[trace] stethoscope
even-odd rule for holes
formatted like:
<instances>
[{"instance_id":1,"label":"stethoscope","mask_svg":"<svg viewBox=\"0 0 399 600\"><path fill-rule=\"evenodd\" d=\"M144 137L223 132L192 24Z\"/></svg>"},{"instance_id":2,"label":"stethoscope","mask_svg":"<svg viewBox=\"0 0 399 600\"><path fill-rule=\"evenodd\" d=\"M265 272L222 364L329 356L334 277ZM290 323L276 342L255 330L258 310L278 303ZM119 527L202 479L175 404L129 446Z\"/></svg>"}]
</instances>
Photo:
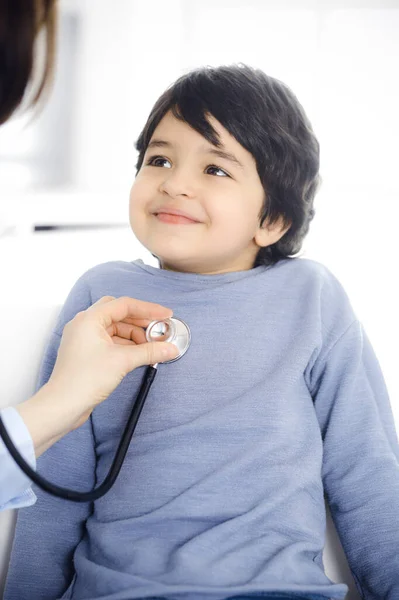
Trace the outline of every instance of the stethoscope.
<instances>
[{"instance_id":1,"label":"stethoscope","mask_svg":"<svg viewBox=\"0 0 399 600\"><path fill-rule=\"evenodd\" d=\"M99 487L89 492L80 492L60 487L51 483L36 473L22 457L12 442L0 417L0 435L14 460L26 475L43 490L52 495L76 502L86 502L95 500L105 495L116 481L126 455L132 437L150 389L157 372L158 363L147 367L141 386L124 431L109 472ZM180 353L174 358L161 364L171 363L181 358L188 350L191 340L191 335L188 325L183 321L175 317L169 319L152 321L146 329L145 335L148 342L163 341L175 344Z\"/></svg>"}]
</instances>

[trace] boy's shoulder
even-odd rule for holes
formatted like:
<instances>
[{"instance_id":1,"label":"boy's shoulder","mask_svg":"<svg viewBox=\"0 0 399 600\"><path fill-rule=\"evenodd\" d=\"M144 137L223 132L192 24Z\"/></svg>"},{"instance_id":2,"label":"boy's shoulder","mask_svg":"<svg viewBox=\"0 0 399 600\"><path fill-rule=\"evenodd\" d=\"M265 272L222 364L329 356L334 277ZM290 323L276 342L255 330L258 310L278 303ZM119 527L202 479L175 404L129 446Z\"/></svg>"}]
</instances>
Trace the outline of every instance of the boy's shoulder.
<instances>
[{"instance_id":1,"label":"boy's shoulder","mask_svg":"<svg viewBox=\"0 0 399 600\"><path fill-rule=\"evenodd\" d=\"M79 312L85 310L102 296L107 295L114 295L115 284L121 281L124 277L128 278L134 270L140 269L131 262L119 261L110 261L93 266L85 271L77 280L70 291L62 307L56 327L55 331L61 333L64 326L71 319Z\"/></svg>"},{"instance_id":2,"label":"boy's shoulder","mask_svg":"<svg viewBox=\"0 0 399 600\"><path fill-rule=\"evenodd\" d=\"M113 261L109 261L95 265L83 273L82 277L88 279L94 278L112 273L126 272L134 270L136 261L131 262L119 260L115 260Z\"/></svg>"},{"instance_id":3,"label":"boy's shoulder","mask_svg":"<svg viewBox=\"0 0 399 600\"><path fill-rule=\"evenodd\" d=\"M140 261L136 260L131 262L118 260L101 263L92 267L87 270L79 277L78 282L90 288L97 284L101 284L105 281L112 281L115 277L117 281L124 277L129 276L134 272L139 272L142 270L137 265Z\"/></svg>"},{"instance_id":4,"label":"boy's shoulder","mask_svg":"<svg viewBox=\"0 0 399 600\"><path fill-rule=\"evenodd\" d=\"M313 284L322 288L336 289L339 291L344 292L343 286L338 277L324 264L313 259L302 257L292 258L282 261L284 264L284 269L289 277L295 277L306 284Z\"/></svg>"},{"instance_id":5,"label":"boy's shoulder","mask_svg":"<svg viewBox=\"0 0 399 600\"><path fill-rule=\"evenodd\" d=\"M338 276L324 264L316 260L302 257L281 260L281 266L277 262L275 271L279 285L283 290L290 289L302 307L311 307L314 312L325 326L329 323L345 328L357 318L349 296Z\"/></svg>"},{"instance_id":6,"label":"boy's shoulder","mask_svg":"<svg viewBox=\"0 0 399 600\"><path fill-rule=\"evenodd\" d=\"M301 257L295 261L297 270L300 274L301 280L304 290L312 290L313 294L317 296L320 309L320 316L322 320L338 323L342 323L345 328L357 318L349 296L338 276L332 272L329 267L315 260Z\"/></svg>"}]
</instances>

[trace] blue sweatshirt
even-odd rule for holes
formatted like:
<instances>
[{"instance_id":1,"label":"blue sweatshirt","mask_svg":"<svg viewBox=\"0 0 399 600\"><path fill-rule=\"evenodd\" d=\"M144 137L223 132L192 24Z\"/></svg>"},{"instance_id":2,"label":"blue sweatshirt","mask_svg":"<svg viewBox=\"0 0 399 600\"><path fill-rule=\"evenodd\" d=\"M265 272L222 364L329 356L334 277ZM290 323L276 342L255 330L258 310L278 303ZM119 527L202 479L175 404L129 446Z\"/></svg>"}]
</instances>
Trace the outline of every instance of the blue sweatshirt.
<instances>
[{"instance_id":1,"label":"blue sweatshirt","mask_svg":"<svg viewBox=\"0 0 399 600\"><path fill-rule=\"evenodd\" d=\"M286 259L273 266L217 275L200 275L166 271L145 265L142 261L105 263L88 271L77 281L63 308L45 355L39 385L43 385L51 375L64 324L103 295L126 295L171 307L190 327L193 340L187 353L175 363L161 365L140 419L120 475L108 494L94 503L78 504L48 496L35 487L37 505L20 511L4 600L53 600L60 597L78 600L127 600L157 596L169 599L219 600L236 595L283 591L302 598L315 593L324 598L344 599L349 587L333 582L324 574L322 559L326 531L325 494L354 578L364 600L399 600L399 445L387 391L376 356L341 284L327 268L309 259ZM145 370L142 366L127 376L107 401L95 409L88 423L58 442L38 460L38 472L57 484L83 491L91 490L106 477Z\"/></svg>"}]
</instances>

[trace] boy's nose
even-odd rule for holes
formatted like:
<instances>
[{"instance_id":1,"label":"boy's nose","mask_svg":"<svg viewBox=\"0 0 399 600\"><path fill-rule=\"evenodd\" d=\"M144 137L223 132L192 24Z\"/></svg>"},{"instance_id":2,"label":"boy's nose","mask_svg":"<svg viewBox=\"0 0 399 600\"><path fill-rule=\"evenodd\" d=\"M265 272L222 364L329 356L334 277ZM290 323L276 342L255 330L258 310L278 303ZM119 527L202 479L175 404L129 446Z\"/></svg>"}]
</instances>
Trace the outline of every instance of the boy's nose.
<instances>
[{"instance_id":1,"label":"boy's nose","mask_svg":"<svg viewBox=\"0 0 399 600\"><path fill-rule=\"evenodd\" d=\"M174 173L165 178L160 187L160 191L165 194L171 197L177 197L181 196L188 197L195 197L195 191L193 182L190 180L189 176L178 175Z\"/></svg>"}]
</instances>

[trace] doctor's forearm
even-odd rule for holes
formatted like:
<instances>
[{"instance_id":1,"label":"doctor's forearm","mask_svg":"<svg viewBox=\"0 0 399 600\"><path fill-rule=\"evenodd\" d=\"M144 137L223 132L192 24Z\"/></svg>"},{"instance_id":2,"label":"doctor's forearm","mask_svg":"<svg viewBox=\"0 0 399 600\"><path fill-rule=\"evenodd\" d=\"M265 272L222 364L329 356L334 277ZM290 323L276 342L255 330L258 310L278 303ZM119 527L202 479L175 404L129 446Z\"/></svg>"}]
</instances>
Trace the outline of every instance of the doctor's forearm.
<instances>
[{"instance_id":1,"label":"doctor's forearm","mask_svg":"<svg viewBox=\"0 0 399 600\"><path fill-rule=\"evenodd\" d=\"M50 380L33 396L26 401L17 406L16 409L24 421L28 429L32 439L35 451L36 459L55 443L65 435L77 427L82 416L81 411L72 408L72 403L67 401L59 401L68 392L64 392L55 386Z\"/></svg>"}]
</instances>

